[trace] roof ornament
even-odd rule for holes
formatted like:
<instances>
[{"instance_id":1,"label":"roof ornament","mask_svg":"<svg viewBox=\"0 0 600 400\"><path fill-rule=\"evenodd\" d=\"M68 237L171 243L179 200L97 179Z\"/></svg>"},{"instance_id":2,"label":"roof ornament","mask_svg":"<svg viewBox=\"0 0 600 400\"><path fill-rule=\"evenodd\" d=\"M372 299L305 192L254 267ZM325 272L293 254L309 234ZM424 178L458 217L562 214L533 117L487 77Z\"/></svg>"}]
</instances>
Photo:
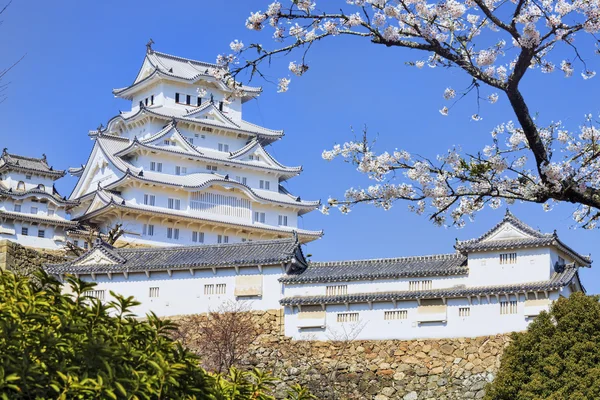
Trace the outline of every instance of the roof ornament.
<instances>
[{"instance_id":1,"label":"roof ornament","mask_svg":"<svg viewBox=\"0 0 600 400\"><path fill-rule=\"evenodd\" d=\"M121 203L121 205L125 205L126 204L124 198Z\"/></svg>"},{"instance_id":2,"label":"roof ornament","mask_svg":"<svg viewBox=\"0 0 600 400\"><path fill-rule=\"evenodd\" d=\"M3 156L8 155L8 149L5 147L3 150L2 154Z\"/></svg>"},{"instance_id":3,"label":"roof ornament","mask_svg":"<svg viewBox=\"0 0 600 400\"><path fill-rule=\"evenodd\" d=\"M292 232L292 236L294 240L295 241L293 242L297 244L299 240L298 235L296 230L293 230Z\"/></svg>"},{"instance_id":4,"label":"roof ornament","mask_svg":"<svg viewBox=\"0 0 600 400\"><path fill-rule=\"evenodd\" d=\"M97 128L97 132L100 133L101 133L104 128L103 124L101 122L100 124Z\"/></svg>"},{"instance_id":5,"label":"roof ornament","mask_svg":"<svg viewBox=\"0 0 600 400\"><path fill-rule=\"evenodd\" d=\"M508 207L506 208L505 217L509 217L513 216L512 213L511 213L509 208Z\"/></svg>"},{"instance_id":6,"label":"roof ornament","mask_svg":"<svg viewBox=\"0 0 600 400\"><path fill-rule=\"evenodd\" d=\"M177 120L174 116L171 121L171 123L173 126L174 127L178 126L177 125Z\"/></svg>"},{"instance_id":7,"label":"roof ornament","mask_svg":"<svg viewBox=\"0 0 600 400\"><path fill-rule=\"evenodd\" d=\"M146 45L146 50L147 54L149 54L153 53L152 45L155 43L152 39L153 38L150 38Z\"/></svg>"},{"instance_id":8,"label":"roof ornament","mask_svg":"<svg viewBox=\"0 0 600 400\"><path fill-rule=\"evenodd\" d=\"M214 96L211 92L210 97L210 103L213 104L214 104Z\"/></svg>"},{"instance_id":9,"label":"roof ornament","mask_svg":"<svg viewBox=\"0 0 600 400\"><path fill-rule=\"evenodd\" d=\"M229 174L226 174L224 178L225 180L229 180Z\"/></svg>"},{"instance_id":10,"label":"roof ornament","mask_svg":"<svg viewBox=\"0 0 600 400\"><path fill-rule=\"evenodd\" d=\"M138 174L139 177L143 177L144 175L143 170L140 170L140 172Z\"/></svg>"},{"instance_id":11,"label":"roof ornament","mask_svg":"<svg viewBox=\"0 0 600 400\"><path fill-rule=\"evenodd\" d=\"M42 160L45 161L47 160L47 157L45 153L43 153L42 156Z\"/></svg>"}]
</instances>

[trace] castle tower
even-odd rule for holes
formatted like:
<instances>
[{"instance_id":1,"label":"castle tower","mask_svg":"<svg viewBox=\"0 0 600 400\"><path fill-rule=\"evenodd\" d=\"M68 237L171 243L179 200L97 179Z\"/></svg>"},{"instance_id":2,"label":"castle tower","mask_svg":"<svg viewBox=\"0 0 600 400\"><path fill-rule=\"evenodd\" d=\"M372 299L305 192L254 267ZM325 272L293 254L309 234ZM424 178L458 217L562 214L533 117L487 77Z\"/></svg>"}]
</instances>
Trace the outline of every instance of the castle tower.
<instances>
[{"instance_id":1,"label":"castle tower","mask_svg":"<svg viewBox=\"0 0 600 400\"><path fill-rule=\"evenodd\" d=\"M223 243L291 237L295 230L301 243L309 242L322 236L322 232L298 229L298 217L317 208L319 201L306 201L284 189L281 183L301 173L302 168L285 166L273 158L265 148L283 137L283 131L268 129L242 120L242 105L260 94L261 89L237 84L235 92L214 76L213 71L220 69L217 65L170 55L154 51L149 43L142 65L132 85L112 91L115 96L131 101L131 110L123 112L109 120L106 127L89 132L95 144L85 165L68 171L80 178L69 199L80 202L73 210L73 219L83 224L98 226L104 233L120 222L125 234L120 238L128 242L155 246Z\"/></svg>"},{"instance_id":2,"label":"castle tower","mask_svg":"<svg viewBox=\"0 0 600 400\"><path fill-rule=\"evenodd\" d=\"M45 156L38 158L27 157L9 153L5 148L0 156L0 239L8 239L30 247L50 249L60 249L66 242L68 233L78 224L68 220L67 210L77 204L60 196L54 187L54 182L66 174L61 170L54 170L48 163Z\"/></svg>"}]
</instances>

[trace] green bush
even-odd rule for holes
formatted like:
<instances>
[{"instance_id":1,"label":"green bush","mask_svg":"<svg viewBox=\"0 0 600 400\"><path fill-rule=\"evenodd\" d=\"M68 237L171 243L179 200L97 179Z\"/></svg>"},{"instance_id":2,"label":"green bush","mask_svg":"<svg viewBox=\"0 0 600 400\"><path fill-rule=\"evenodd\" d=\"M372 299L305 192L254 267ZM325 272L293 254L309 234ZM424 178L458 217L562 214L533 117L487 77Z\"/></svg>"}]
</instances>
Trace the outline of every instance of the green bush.
<instances>
[{"instance_id":1,"label":"green bush","mask_svg":"<svg viewBox=\"0 0 600 400\"><path fill-rule=\"evenodd\" d=\"M553 304L549 313L543 312L532 322L526 332L514 334L512 342L506 349L502 358L499 372L493 383L488 386L485 398L489 400L506 400L545 399L554 400L575 399L600 399L600 304L597 296L586 296L581 293L576 293L567 298L561 298Z\"/></svg>"},{"instance_id":2,"label":"green bush","mask_svg":"<svg viewBox=\"0 0 600 400\"><path fill-rule=\"evenodd\" d=\"M176 399L255 400L273 399L270 394L276 380L270 375L257 370L246 372L232 370L228 376L211 375L200 367L198 358L168 336L177 326L150 314L145 321L135 319L129 309L138 304L134 299L115 295L116 301L104 304L85 295L94 285L74 279L68 279L72 294L61 294L61 283L41 273L35 281L6 272L0 272L0 399ZM293 387L288 399L297 400L314 398L301 387Z\"/></svg>"}]
</instances>

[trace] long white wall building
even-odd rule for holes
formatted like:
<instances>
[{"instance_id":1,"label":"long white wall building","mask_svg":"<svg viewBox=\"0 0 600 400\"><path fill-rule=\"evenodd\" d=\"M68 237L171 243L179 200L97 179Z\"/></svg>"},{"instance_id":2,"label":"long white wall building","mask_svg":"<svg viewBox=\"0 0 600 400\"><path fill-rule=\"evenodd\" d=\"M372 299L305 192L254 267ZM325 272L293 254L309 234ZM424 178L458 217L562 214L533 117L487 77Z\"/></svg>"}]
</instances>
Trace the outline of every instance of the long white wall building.
<instances>
[{"instance_id":1,"label":"long white wall building","mask_svg":"<svg viewBox=\"0 0 600 400\"><path fill-rule=\"evenodd\" d=\"M69 198L79 204L72 209L73 221L97 227L104 233L119 223L124 231L121 241L150 246L220 244L291 237L295 231L301 243L321 238L322 232L298 228L298 217L318 207L319 201L308 201L290 193L282 186L285 181L301 173L302 168L285 166L273 158L265 148L283 137L283 131L268 129L248 122L241 117L243 104L259 95L261 89L236 84L234 90L213 75L217 65L156 52L148 43L145 58L137 75L130 86L112 91L116 96L131 101L131 109L111 118L106 126L90 132L94 145L86 163L79 168L71 168L70 172L80 178Z\"/></svg>"},{"instance_id":2,"label":"long white wall building","mask_svg":"<svg viewBox=\"0 0 600 400\"><path fill-rule=\"evenodd\" d=\"M161 316L201 313L214 309L225 302L246 301L253 310L284 309L285 335L298 339L397 339L471 337L525 330L532 319L559 297L583 290L578 273L579 267L590 267L591 259L576 252L561 241L555 233L545 234L536 231L508 212L501 222L477 239L456 242L454 254L331 262L306 262L297 237L253 242L144 249L118 249L100 242L86 254L67 264L48 266L46 271L61 278L70 273L98 284L90 295L108 301L110 291L136 297L143 304L135 311L141 316L151 310Z\"/></svg>"}]
</instances>

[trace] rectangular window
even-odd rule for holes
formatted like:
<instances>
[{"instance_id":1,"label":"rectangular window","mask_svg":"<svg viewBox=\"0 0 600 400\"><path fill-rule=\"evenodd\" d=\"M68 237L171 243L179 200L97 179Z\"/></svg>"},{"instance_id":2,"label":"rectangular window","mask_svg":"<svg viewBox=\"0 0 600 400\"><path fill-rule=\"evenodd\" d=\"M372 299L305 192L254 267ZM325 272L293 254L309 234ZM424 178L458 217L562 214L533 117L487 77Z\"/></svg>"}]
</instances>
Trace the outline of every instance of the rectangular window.
<instances>
[{"instance_id":1,"label":"rectangular window","mask_svg":"<svg viewBox=\"0 0 600 400\"><path fill-rule=\"evenodd\" d=\"M186 139L190 142L189 143L193 145L194 143L194 139L192 138L188 138Z\"/></svg>"},{"instance_id":2,"label":"rectangular window","mask_svg":"<svg viewBox=\"0 0 600 400\"><path fill-rule=\"evenodd\" d=\"M144 224L143 227L143 235L146 236L153 236L154 234L154 225L150 224Z\"/></svg>"},{"instance_id":3,"label":"rectangular window","mask_svg":"<svg viewBox=\"0 0 600 400\"><path fill-rule=\"evenodd\" d=\"M288 221L287 216L281 215L279 215L278 218L278 224L281 226L286 226L288 225Z\"/></svg>"},{"instance_id":4,"label":"rectangular window","mask_svg":"<svg viewBox=\"0 0 600 400\"><path fill-rule=\"evenodd\" d=\"M337 316L337 322L340 323L358 322L359 318L359 313L355 312L357 313L338 313Z\"/></svg>"},{"instance_id":5,"label":"rectangular window","mask_svg":"<svg viewBox=\"0 0 600 400\"><path fill-rule=\"evenodd\" d=\"M421 281L409 281L409 290L413 291L420 290L431 290L432 288L432 280L425 280Z\"/></svg>"},{"instance_id":6,"label":"rectangular window","mask_svg":"<svg viewBox=\"0 0 600 400\"><path fill-rule=\"evenodd\" d=\"M73 243L76 247L80 247L78 245L78 240L74 240Z\"/></svg>"},{"instance_id":7,"label":"rectangular window","mask_svg":"<svg viewBox=\"0 0 600 400\"><path fill-rule=\"evenodd\" d=\"M167 238L172 239L173 237L173 228L169 228L171 227L167 228Z\"/></svg>"},{"instance_id":8,"label":"rectangular window","mask_svg":"<svg viewBox=\"0 0 600 400\"><path fill-rule=\"evenodd\" d=\"M225 235L218 235L217 238L217 243L229 243L229 236Z\"/></svg>"},{"instance_id":9,"label":"rectangular window","mask_svg":"<svg viewBox=\"0 0 600 400\"><path fill-rule=\"evenodd\" d=\"M162 163L160 162L158 163L157 164L157 172L162 172Z\"/></svg>"},{"instance_id":10,"label":"rectangular window","mask_svg":"<svg viewBox=\"0 0 600 400\"><path fill-rule=\"evenodd\" d=\"M144 205L146 205L155 206L155 195L144 194Z\"/></svg>"},{"instance_id":11,"label":"rectangular window","mask_svg":"<svg viewBox=\"0 0 600 400\"><path fill-rule=\"evenodd\" d=\"M22 235L24 236L28 236L28 228L26 227L22 227L21 232Z\"/></svg>"},{"instance_id":12,"label":"rectangular window","mask_svg":"<svg viewBox=\"0 0 600 400\"><path fill-rule=\"evenodd\" d=\"M154 105L154 95L151 95L151 105Z\"/></svg>"},{"instance_id":13,"label":"rectangular window","mask_svg":"<svg viewBox=\"0 0 600 400\"><path fill-rule=\"evenodd\" d=\"M191 97L190 95L186 95L186 103L187 105L191 105Z\"/></svg>"},{"instance_id":14,"label":"rectangular window","mask_svg":"<svg viewBox=\"0 0 600 400\"><path fill-rule=\"evenodd\" d=\"M192 241L196 243L204 243L204 232L198 232L194 231L193 233L192 231Z\"/></svg>"},{"instance_id":15,"label":"rectangular window","mask_svg":"<svg viewBox=\"0 0 600 400\"><path fill-rule=\"evenodd\" d=\"M45 236L45 230L43 230L39 229L38 232L38 237L40 238L44 238Z\"/></svg>"},{"instance_id":16,"label":"rectangular window","mask_svg":"<svg viewBox=\"0 0 600 400\"><path fill-rule=\"evenodd\" d=\"M517 301L500 301L500 314L502 315L517 314Z\"/></svg>"},{"instance_id":17,"label":"rectangular window","mask_svg":"<svg viewBox=\"0 0 600 400\"><path fill-rule=\"evenodd\" d=\"M408 311L406 310L395 310L393 311L385 311L384 314L384 320L403 320L407 319L408 315Z\"/></svg>"},{"instance_id":18,"label":"rectangular window","mask_svg":"<svg viewBox=\"0 0 600 400\"><path fill-rule=\"evenodd\" d=\"M32 179L32 175L27 175L25 176L26 180L31 180Z\"/></svg>"},{"instance_id":19,"label":"rectangular window","mask_svg":"<svg viewBox=\"0 0 600 400\"><path fill-rule=\"evenodd\" d=\"M259 187L260 189L264 189L265 183L265 181L264 180L260 180L259 183Z\"/></svg>"},{"instance_id":20,"label":"rectangular window","mask_svg":"<svg viewBox=\"0 0 600 400\"><path fill-rule=\"evenodd\" d=\"M229 145L227 144L219 143L218 146L218 151L225 152L229 152Z\"/></svg>"},{"instance_id":21,"label":"rectangular window","mask_svg":"<svg viewBox=\"0 0 600 400\"><path fill-rule=\"evenodd\" d=\"M17 212L21 212L21 204L15 204L14 207L14 211Z\"/></svg>"},{"instance_id":22,"label":"rectangular window","mask_svg":"<svg viewBox=\"0 0 600 400\"><path fill-rule=\"evenodd\" d=\"M200 106L202 103L202 99L201 97L197 97L197 106Z\"/></svg>"},{"instance_id":23,"label":"rectangular window","mask_svg":"<svg viewBox=\"0 0 600 400\"><path fill-rule=\"evenodd\" d=\"M332 286L327 286L326 289L326 295L330 296L335 295L346 295L347 293L348 285L334 285Z\"/></svg>"},{"instance_id":24,"label":"rectangular window","mask_svg":"<svg viewBox=\"0 0 600 400\"><path fill-rule=\"evenodd\" d=\"M87 250L89 246L87 241L85 241L84 244L84 246L83 246L85 250Z\"/></svg>"},{"instance_id":25,"label":"rectangular window","mask_svg":"<svg viewBox=\"0 0 600 400\"><path fill-rule=\"evenodd\" d=\"M260 212L256 211L254 214L255 218L255 222L258 222L265 223L266 215L264 212Z\"/></svg>"},{"instance_id":26,"label":"rectangular window","mask_svg":"<svg viewBox=\"0 0 600 400\"><path fill-rule=\"evenodd\" d=\"M517 260L517 253L502 253L504 254L500 254L500 263L501 265L508 264L516 264Z\"/></svg>"},{"instance_id":27,"label":"rectangular window","mask_svg":"<svg viewBox=\"0 0 600 400\"><path fill-rule=\"evenodd\" d=\"M31 207L30 209L30 213L33 214L37 214L38 212L38 207Z\"/></svg>"},{"instance_id":28,"label":"rectangular window","mask_svg":"<svg viewBox=\"0 0 600 400\"><path fill-rule=\"evenodd\" d=\"M226 292L226 284L216 284L215 289L215 294L225 294Z\"/></svg>"},{"instance_id":29,"label":"rectangular window","mask_svg":"<svg viewBox=\"0 0 600 400\"><path fill-rule=\"evenodd\" d=\"M88 297L95 298L102 301L105 299L105 290L91 290L84 292L84 296Z\"/></svg>"},{"instance_id":30,"label":"rectangular window","mask_svg":"<svg viewBox=\"0 0 600 400\"><path fill-rule=\"evenodd\" d=\"M204 287L204 295L212 295L214 294L215 286L214 284L205 284Z\"/></svg>"},{"instance_id":31,"label":"rectangular window","mask_svg":"<svg viewBox=\"0 0 600 400\"><path fill-rule=\"evenodd\" d=\"M179 239L179 228L174 228L174 239L177 240Z\"/></svg>"},{"instance_id":32,"label":"rectangular window","mask_svg":"<svg viewBox=\"0 0 600 400\"><path fill-rule=\"evenodd\" d=\"M48 216L54 216L55 214L55 210L51 209L49 209L48 212Z\"/></svg>"},{"instance_id":33,"label":"rectangular window","mask_svg":"<svg viewBox=\"0 0 600 400\"><path fill-rule=\"evenodd\" d=\"M177 166L176 165L175 170L176 175L180 175L188 173L187 172L187 167Z\"/></svg>"},{"instance_id":34,"label":"rectangular window","mask_svg":"<svg viewBox=\"0 0 600 400\"><path fill-rule=\"evenodd\" d=\"M247 185L247 178L245 177L236 176L235 179L236 181L245 185Z\"/></svg>"},{"instance_id":35,"label":"rectangular window","mask_svg":"<svg viewBox=\"0 0 600 400\"><path fill-rule=\"evenodd\" d=\"M149 297L151 298L155 298L159 297L159 287L150 287L149 290Z\"/></svg>"},{"instance_id":36,"label":"rectangular window","mask_svg":"<svg viewBox=\"0 0 600 400\"><path fill-rule=\"evenodd\" d=\"M180 95L179 93L175 93L175 102L178 103L179 103L180 99Z\"/></svg>"},{"instance_id":37,"label":"rectangular window","mask_svg":"<svg viewBox=\"0 0 600 400\"><path fill-rule=\"evenodd\" d=\"M166 145L171 145L171 141L168 139L167 139L162 142Z\"/></svg>"},{"instance_id":38,"label":"rectangular window","mask_svg":"<svg viewBox=\"0 0 600 400\"><path fill-rule=\"evenodd\" d=\"M150 170L152 171L156 171L156 163L154 162L150 162Z\"/></svg>"},{"instance_id":39,"label":"rectangular window","mask_svg":"<svg viewBox=\"0 0 600 400\"><path fill-rule=\"evenodd\" d=\"M216 172L217 170L217 166L213 165L207 165L206 168L208 171Z\"/></svg>"},{"instance_id":40,"label":"rectangular window","mask_svg":"<svg viewBox=\"0 0 600 400\"><path fill-rule=\"evenodd\" d=\"M179 199L168 198L168 208L171 209L180 210L181 200Z\"/></svg>"},{"instance_id":41,"label":"rectangular window","mask_svg":"<svg viewBox=\"0 0 600 400\"><path fill-rule=\"evenodd\" d=\"M144 103L146 107L148 104L148 100L150 99L146 98L145 97Z\"/></svg>"}]
</instances>

